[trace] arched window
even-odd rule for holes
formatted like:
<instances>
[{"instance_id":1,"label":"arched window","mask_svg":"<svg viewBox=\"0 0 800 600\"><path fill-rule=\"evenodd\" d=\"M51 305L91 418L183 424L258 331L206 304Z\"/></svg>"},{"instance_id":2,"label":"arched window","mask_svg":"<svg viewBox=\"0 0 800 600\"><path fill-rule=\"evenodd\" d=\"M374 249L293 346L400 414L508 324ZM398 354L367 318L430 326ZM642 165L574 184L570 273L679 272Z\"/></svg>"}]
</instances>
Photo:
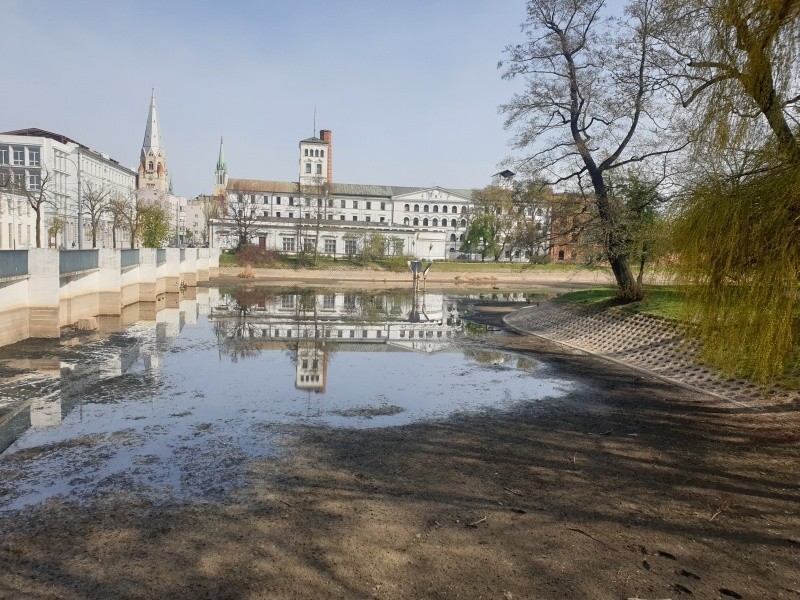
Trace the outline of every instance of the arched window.
<instances>
[{"instance_id":1,"label":"arched window","mask_svg":"<svg viewBox=\"0 0 800 600\"><path fill-rule=\"evenodd\" d=\"M463 242L465 238L465 234L461 234L459 237L459 241Z\"/></svg>"},{"instance_id":2,"label":"arched window","mask_svg":"<svg viewBox=\"0 0 800 600\"><path fill-rule=\"evenodd\" d=\"M458 211L457 212L457 208L458 207L454 206L453 205L451 213L452 212L453 213L457 213Z\"/></svg>"},{"instance_id":3,"label":"arched window","mask_svg":"<svg viewBox=\"0 0 800 600\"><path fill-rule=\"evenodd\" d=\"M419 224L419 219L415 217L413 221L413 225L416 226L420 225Z\"/></svg>"},{"instance_id":4,"label":"arched window","mask_svg":"<svg viewBox=\"0 0 800 600\"><path fill-rule=\"evenodd\" d=\"M432 221L432 226L437 227L438 225L438 219L434 218Z\"/></svg>"},{"instance_id":5,"label":"arched window","mask_svg":"<svg viewBox=\"0 0 800 600\"><path fill-rule=\"evenodd\" d=\"M429 207L428 205L424 205L423 210L423 212L429 212Z\"/></svg>"},{"instance_id":6,"label":"arched window","mask_svg":"<svg viewBox=\"0 0 800 600\"><path fill-rule=\"evenodd\" d=\"M419 212L419 205L415 204L414 207L414 212Z\"/></svg>"},{"instance_id":7,"label":"arched window","mask_svg":"<svg viewBox=\"0 0 800 600\"><path fill-rule=\"evenodd\" d=\"M452 219L451 222L451 226L455 228L456 226L457 228L457 223L456 219Z\"/></svg>"},{"instance_id":8,"label":"arched window","mask_svg":"<svg viewBox=\"0 0 800 600\"><path fill-rule=\"evenodd\" d=\"M434 205L433 207L433 211L434 213L438 213L439 212L439 208L438 205Z\"/></svg>"},{"instance_id":9,"label":"arched window","mask_svg":"<svg viewBox=\"0 0 800 600\"><path fill-rule=\"evenodd\" d=\"M320 157L324 157L324 150L321 150L320 153Z\"/></svg>"},{"instance_id":10,"label":"arched window","mask_svg":"<svg viewBox=\"0 0 800 600\"><path fill-rule=\"evenodd\" d=\"M405 204L404 207L404 211L408 212L410 210L410 206L409 204Z\"/></svg>"},{"instance_id":11,"label":"arched window","mask_svg":"<svg viewBox=\"0 0 800 600\"><path fill-rule=\"evenodd\" d=\"M405 226L410 224L410 219L407 217L405 217L403 222Z\"/></svg>"},{"instance_id":12,"label":"arched window","mask_svg":"<svg viewBox=\"0 0 800 600\"><path fill-rule=\"evenodd\" d=\"M462 206L461 213L464 214L467 212L467 208L466 206ZM500 213L500 208L497 209L498 213L499 215Z\"/></svg>"},{"instance_id":13,"label":"arched window","mask_svg":"<svg viewBox=\"0 0 800 600\"><path fill-rule=\"evenodd\" d=\"M456 240L457 239L455 234L451 234L450 236L450 240L451 242L455 242Z\"/></svg>"},{"instance_id":14,"label":"arched window","mask_svg":"<svg viewBox=\"0 0 800 600\"><path fill-rule=\"evenodd\" d=\"M314 155L315 157L319 157L319 150L315 150L314 153Z\"/></svg>"},{"instance_id":15,"label":"arched window","mask_svg":"<svg viewBox=\"0 0 800 600\"><path fill-rule=\"evenodd\" d=\"M466 227L466 221L467 220L463 219L461 221L461 227Z\"/></svg>"},{"instance_id":16,"label":"arched window","mask_svg":"<svg viewBox=\"0 0 800 600\"><path fill-rule=\"evenodd\" d=\"M445 213L447 213L448 212L448 208L445 204L442 208L442 212Z\"/></svg>"},{"instance_id":17,"label":"arched window","mask_svg":"<svg viewBox=\"0 0 800 600\"><path fill-rule=\"evenodd\" d=\"M423 226L425 226L427 227L429 223L427 218L426 218L424 219L423 220Z\"/></svg>"}]
</instances>

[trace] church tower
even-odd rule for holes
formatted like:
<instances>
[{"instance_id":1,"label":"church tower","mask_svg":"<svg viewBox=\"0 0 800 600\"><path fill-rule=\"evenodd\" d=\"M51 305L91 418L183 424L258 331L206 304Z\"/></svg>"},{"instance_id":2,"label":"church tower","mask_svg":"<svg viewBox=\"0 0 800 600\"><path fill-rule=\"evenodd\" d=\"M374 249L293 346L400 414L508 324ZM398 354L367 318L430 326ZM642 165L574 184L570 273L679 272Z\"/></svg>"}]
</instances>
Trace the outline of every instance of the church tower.
<instances>
[{"instance_id":1,"label":"church tower","mask_svg":"<svg viewBox=\"0 0 800 600\"><path fill-rule=\"evenodd\" d=\"M216 196L223 193L226 187L228 179L227 167L224 155L223 140L221 136L218 161L216 166L215 177L215 185L214 192Z\"/></svg>"},{"instance_id":2,"label":"church tower","mask_svg":"<svg viewBox=\"0 0 800 600\"><path fill-rule=\"evenodd\" d=\"M137 189L149 189L159 193L167 193L169 188L169 179L166 164L165 150L161 136L156 108L154 91L153 89L140 158L137 181Z\"/></svg>"}]
</instances>

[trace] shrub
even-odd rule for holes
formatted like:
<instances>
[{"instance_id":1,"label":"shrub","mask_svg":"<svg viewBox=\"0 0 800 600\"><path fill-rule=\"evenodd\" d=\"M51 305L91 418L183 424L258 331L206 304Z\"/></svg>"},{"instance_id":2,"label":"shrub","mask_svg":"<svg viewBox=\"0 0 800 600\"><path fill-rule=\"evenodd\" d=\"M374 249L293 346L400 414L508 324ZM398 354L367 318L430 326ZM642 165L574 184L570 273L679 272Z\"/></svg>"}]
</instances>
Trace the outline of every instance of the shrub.
<instances>
[{"instance_id":1,"label":"shrub","mask_svg":"<svg viewBox=\"0 0 800 600\"><path fill-rule=\"evenodd\" d=\"M279 257L279 253L274 250L266 250L255 245L249 244L239 248L236 253L238 264L243 265L250 265L257 268L261 268L274 266Z\"/></svg>"}]
</instances>

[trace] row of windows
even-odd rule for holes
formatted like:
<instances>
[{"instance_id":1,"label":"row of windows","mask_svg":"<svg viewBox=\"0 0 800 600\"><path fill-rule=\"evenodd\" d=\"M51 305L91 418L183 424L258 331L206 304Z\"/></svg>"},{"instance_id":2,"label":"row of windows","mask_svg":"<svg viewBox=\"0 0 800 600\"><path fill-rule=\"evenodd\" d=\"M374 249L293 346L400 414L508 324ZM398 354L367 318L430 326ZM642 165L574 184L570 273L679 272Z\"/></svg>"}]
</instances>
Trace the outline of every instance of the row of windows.
<instances>
[{"instance_id":1,"label":"row of windows","mask_svg":"<svg viewBox=\"0 0 800 600\"><path fill-rule=\"evenodd\" d=\"M7 165L16 166L41 166L41 151L40 147L28 146L0 146L0 165L7 166Z\"/></svg>"},{"instance_id":2,"label":"row of windows","mask_svg":"<svg viewBox=\"0 0 800 600\"><path fill-rule=\"evenodd\" d=\"M312 172L312 163L310 162L306 162L305 166L305 170L306 174L311 174ZM316 172L317 176L322 174L322 164L317 162L316 167Z\"/></svg>"},{"instance_id":3,"label":"row of windows","mask_svg":"<svg viewBox=\"0 0 800 600\"><path fill-rule=\"evenodd\" d=\"M319 157L324 158L324 149L314 149L304 148L304 157Z\"/></svg>"},{"instance_id":4,"label":"row of windows","mask_svg":"<svg viewBox=\"0 0 800 600\"><path fill-rule=\"evenodd\" d=\"M422 212L431 212L430 207L428 204L422 206ZM404 204L404 212L411 212L411 208L409 204ZM448 205L443 205L441 209L441 213L448 213ZM440 212L438 205L433 205L432 210L433 213L437 213ZM420 205L416 204L413 207L413 212L420 212ZM458 213L458 206L452 206L451 213ZM467 213L467 207L462 205L461 209L461 213Z\"/></svg>"},{"instance_id":5,"label":"row of windows","mask_svg":"<svg viewBox=\"0 0 800 600\"><path fill-rule=\"evenodd\" d=\"M333 330L329 329L318 330L314 330L314 336L310 335L311 329L303 329L302 334L298 331L296 337L294 331L291 329L282 330L277 328L273 330L273 338L291 338L298 337L309 338L309 337L342 338L348 337L352 339L357 338L359 333L361 338L370 338L370 329L351 329L347 330L337 329ZM402 338L408 337L410 339L415 337L415 332L417 338L441 338L445 337L449 338L453 338L453 331L429 330L424 330L412 331L400 330L399 335ZM381 339L385 336L382 329L376 329L374 332L374 338ZM269 329L261 329L261 337L267 337L269 334ZM308 370L308 361L304 360L301 367ZM255 331L250 329L250 337L254 337ZM315 364L311 369L317 369L319 365ZM314 359L313 363L318 362Z\"/></svg>"},{"instance_id":6,"label":"row of windows","mask_svg":"<svg viewBox=\"0 0 800 600\"><path fill-rule=\"evenodd\" d=\"M315 215L311 213L298 213L297 218L303 218L307 220L317 219L324 220L334 220L334 214L320 215ZM270 216L269 211L262 211L260 215L261 218L269 218ZM286 212L286 218L292 219L296 217L294 212ZM274 214L274 218L281 218L283 213L277 210ZM386 223L386 217L380 216L377 222L382 223ZM371 216L367 216L362 219L366 222L372 222ZM342 214L338 216L340 221L346 221L346 216ZM352 215L352 221L356 222L360 220L357 215Z\"/></svg>"},{"instance_id":7,"label":"row of windows","mask_svg":"<svg viewBox=\"0 0 800 600\"><path fill-rule=\"evenodd\" d=\"M276 205L282 205L285 199L289 206L300 206L304 204L311 207L312 202L320 208L323 204L323 200L319 198L314 199L310 197L293 197L295 196L284 197L275 195L273 198ZM256 204L258 203L269 204L270 195L265 195L261 197L261 202L259 202L259 197L254 194L249 195L250 204ZM364 208L370 211L373 207L373 201L364 201ZM347 200L341 198L338 203L341 209L347 208ZM352 208L358 209L360 205L360 200L352 200ZM384 201L379 202L380 210L386 210L387 203ZM329 197L327 201L328 207L334 207L334 199ZM238 198L240 203L245 203L245 196L239 193Z\"/></svg>"},{"instance_id":8,"label":"row of windows","mask_svg":"<svg viewBox=\"0 0 800 600\"><path fill-rule=\"evenodd\" d=\"M423 226L431 226L435 227L440 226L440 222L436 217L431 220L427 218L423 218L420 223L420 219L416 217L412 220L408 217L403 218L403 224L407 226L409 225L418 226L421 224ZM454 228L459 227L459 222L456 218L449 221L449 226ZM448 219L442 219L441 224L442 227L448 227ZM466 227L466 219L461 219L460 224L461 227Z\"/></svg>"}]
</instances>

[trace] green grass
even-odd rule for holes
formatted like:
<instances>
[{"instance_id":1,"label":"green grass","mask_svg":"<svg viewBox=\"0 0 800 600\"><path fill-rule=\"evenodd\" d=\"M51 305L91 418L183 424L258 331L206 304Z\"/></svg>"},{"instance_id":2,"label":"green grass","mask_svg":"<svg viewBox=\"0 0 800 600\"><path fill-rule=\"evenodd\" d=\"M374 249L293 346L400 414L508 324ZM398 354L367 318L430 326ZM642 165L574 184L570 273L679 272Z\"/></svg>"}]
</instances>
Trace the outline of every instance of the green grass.
<instances>
[{"instance_id":1,"label":"green grass","mask_svg":"<svg viewBox=\"0 0 800 600\"><path fill-rule=\"evenodd\" d=\"M522 263L495 262L491 261L481 262L453 261L436 261L432 268L439 272L494 272L517 273L537 271L544 272L568 272L591 269L602 269L605 267L599 267L561 263L538 264Z\"/></svg>"},{"instance_id":2,"label":"green grass","mask_svg":"<svg viewBox=\"0 0 800 600\"><path fill-rule=\"evenodd\" d=\"M685 291L673 286L647 286L644 300L624 305L620 305L616 298L618 289L609 287L595 288L562 294L555 299L556 302L566 304L593 305L600 309L605 309L619 306L620 310L675 320L682 320L684 312Z\"/></svg>"}]
</instances>

